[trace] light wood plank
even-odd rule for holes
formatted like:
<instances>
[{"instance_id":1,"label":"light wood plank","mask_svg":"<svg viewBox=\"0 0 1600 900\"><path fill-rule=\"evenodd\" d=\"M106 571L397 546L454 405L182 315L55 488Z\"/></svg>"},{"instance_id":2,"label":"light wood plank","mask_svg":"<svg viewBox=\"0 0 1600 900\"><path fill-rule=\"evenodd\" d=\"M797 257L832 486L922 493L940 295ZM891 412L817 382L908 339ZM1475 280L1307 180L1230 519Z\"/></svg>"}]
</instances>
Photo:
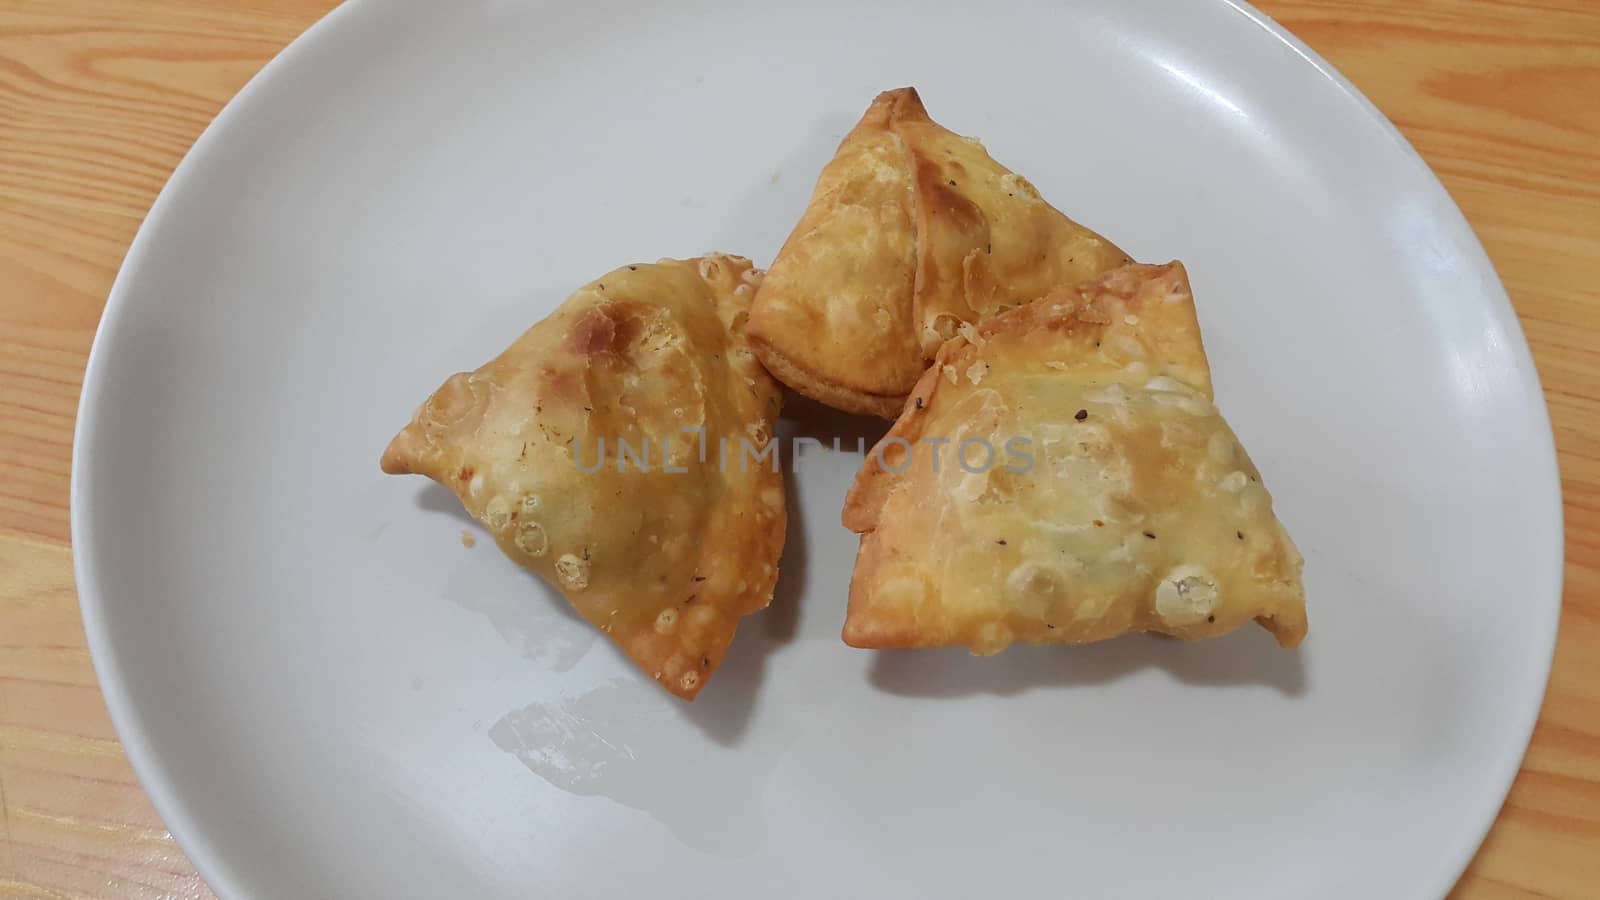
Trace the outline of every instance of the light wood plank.
<instances>
[{"instance_id":1,"label":"light wood plank","mask_svg":"<svg viewBox=\"0 0 1600 900\"><path fill-rule=\"evenodd\" d=\"M222 105L278 50L333 5L329 0L0 0L0 383L0 897L209 898L142 794L110 727L84 644L72 583L67 502L71 436L83 366L106 293L139 222L173 167ZM1262 6L1334 63L1392 117L1438 173L1472 221L1508 287L1541 369L1560 453L1568 531L1567 603L1549 696L1524 767L1497 824L1454 896L1463 900L1600 896L1600 547L1600 5L1586 0L1274 0Z\"/></svg>"}]
</instances>

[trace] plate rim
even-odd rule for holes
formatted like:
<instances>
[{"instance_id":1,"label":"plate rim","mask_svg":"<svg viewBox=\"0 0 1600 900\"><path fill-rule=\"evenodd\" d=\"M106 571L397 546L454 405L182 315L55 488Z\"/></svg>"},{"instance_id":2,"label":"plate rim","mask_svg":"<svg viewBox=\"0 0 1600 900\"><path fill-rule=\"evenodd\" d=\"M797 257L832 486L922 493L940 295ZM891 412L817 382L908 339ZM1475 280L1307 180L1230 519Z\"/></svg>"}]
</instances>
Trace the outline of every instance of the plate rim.
<instances>
[{"instance_id":1,"label":"plate rim","mask_svg":"<svg viewBox=\"0 0 1600 900\"><path fill-rule=\"evenodd\" d=\"M116 733L140 785L183 853L209 887L225 900L250 897L228 859L208 838L180 799L182 789L160 766L121 670L117 651L104 615L108 597L98 577L92 532L92 482L82 449L95 442L106 367L119 323L131 313L127 296L140 263L199 159L241 117L264 85L337 34L340 28L385 5L379 0L344 0L297 36L255 73L204 129L169 176L131 242L109 291L90 349L82 383L72 445L69 496L70 539L78 604L98 686ZM1436 896L1448 895L1468 868L1496 821L1519 771L1544 705L1555 651L1564 596L1565 556L1564 503L1557 450L1544 388L1522 325L1498 271L1475 230L1437 174L1392 121L1341 72L1288 29L1244 0L1209 0L1237 14L1294 53L1395 144L1443 202L1437 205L1439 217L1454 218L1470 237L1459 245L1468 264L1492 276L1483 285L1490 317L1511 337L1506 353L1528 388L1534 420L1529 453L1543 459L1543 474L1531 480L1554 509L1553 597L1545 598L1539 608L1548 611L1544 638L1533 649L1531 682L1520 690L1529 695L1510 723L1516 749L1501 765L1477 815L1480 824L1454 854L1442 859Z\"/></svg>"}]
</instances>

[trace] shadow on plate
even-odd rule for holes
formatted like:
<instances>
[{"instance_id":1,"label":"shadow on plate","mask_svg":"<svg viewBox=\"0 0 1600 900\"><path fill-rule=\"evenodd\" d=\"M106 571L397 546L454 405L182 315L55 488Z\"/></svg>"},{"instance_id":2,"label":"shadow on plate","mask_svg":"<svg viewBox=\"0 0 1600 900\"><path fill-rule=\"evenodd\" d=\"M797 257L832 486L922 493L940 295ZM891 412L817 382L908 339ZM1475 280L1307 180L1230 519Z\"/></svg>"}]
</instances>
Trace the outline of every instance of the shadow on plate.
<instances>
[{"instance_id":1,"label":"shadow on plate","mask_svg":"<svg viewBox=\"0 0 1600 900\"><path fill-rule=\"evenodd\" d=\"M790 453L794 439L811 438L832 453L836 440L839 452L864 456L888 431L892 423L875 417L847 414L800 395L789 393L777 431L786 441L783 450ZM809 447L805 452L808 459L819 451ZM792 458L788 470L793 471Z\"/></svg>"},{"instance_id":2,"label":"shadow on plate","mask_svg":"<svg viewBox=\"0 0 1600 900\"><path fill-rule=\"evenodd\" d=\"M431 480L427 480L425 485L416 493L416 506L425 512L448 514L456 518L475 532L475 537L482 535L483 529L479 522L470 515L454 493L447 488Z\"/></svg>"},{"instance_id":3,"label":"shadow on plate","mask_svg":"<svg viewBox=\"0 0 1600 900\"><path fill-rule=\"evenodd\" d=\"M1307 683L1303 650L1283 650L1264 632L1252 626L1222 639L1189 643L1155 635L1133 635L1090 645L1070 647L1015 646L994 657L974 657L964 648L879 651L870 673L870 682L880 690L901 696L956 697L985 694L1010 695L1033 689L1106 684L1145 670L1163 670L1185 684L1208 686L1265 686L1292 697L1304 693Z\"/></svg>"}]
</instances>

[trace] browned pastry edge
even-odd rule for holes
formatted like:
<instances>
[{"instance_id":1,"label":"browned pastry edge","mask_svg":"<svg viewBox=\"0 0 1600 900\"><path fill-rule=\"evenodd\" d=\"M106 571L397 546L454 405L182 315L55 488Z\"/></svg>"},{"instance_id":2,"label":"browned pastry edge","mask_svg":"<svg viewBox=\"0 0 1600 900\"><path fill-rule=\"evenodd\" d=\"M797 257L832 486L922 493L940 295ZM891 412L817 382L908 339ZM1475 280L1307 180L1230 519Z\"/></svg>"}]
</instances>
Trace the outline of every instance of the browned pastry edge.
<instances>
[{"instance_id":1,"label":"browned pastry edge","mask_svg":"<svg viewBox=\"0 0 1600 900\"><path fill-rule=\"evenodd\" d=\"M755 355L765 368L778 380L798 393L831 407L848 413L875 416L892 421L898 416L906 401L905 395L884 396L857 391L826 379L808 370L783 354L767 342L753 335L747 335Z\"/></svg>"}]
</instances>

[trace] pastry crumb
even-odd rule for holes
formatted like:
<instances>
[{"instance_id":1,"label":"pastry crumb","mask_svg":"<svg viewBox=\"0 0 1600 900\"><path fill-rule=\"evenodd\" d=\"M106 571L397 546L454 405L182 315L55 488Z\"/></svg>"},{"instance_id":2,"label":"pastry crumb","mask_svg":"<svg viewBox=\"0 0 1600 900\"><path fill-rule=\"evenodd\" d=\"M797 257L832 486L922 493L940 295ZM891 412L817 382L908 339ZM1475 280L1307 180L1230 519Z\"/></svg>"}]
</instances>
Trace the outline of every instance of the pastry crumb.
<instances>
[{"instance_id":1,"label":"pastry crumb","mask_svg":"<svg viewBox=\"0 0 1600 900\"><path fill-rule=\"evenodd\" d=\"M470 549L475 546L476 540L474 536L471 532L463 530L460 534L460 540L463 547Z\"/></svg>"}]
</instances>

